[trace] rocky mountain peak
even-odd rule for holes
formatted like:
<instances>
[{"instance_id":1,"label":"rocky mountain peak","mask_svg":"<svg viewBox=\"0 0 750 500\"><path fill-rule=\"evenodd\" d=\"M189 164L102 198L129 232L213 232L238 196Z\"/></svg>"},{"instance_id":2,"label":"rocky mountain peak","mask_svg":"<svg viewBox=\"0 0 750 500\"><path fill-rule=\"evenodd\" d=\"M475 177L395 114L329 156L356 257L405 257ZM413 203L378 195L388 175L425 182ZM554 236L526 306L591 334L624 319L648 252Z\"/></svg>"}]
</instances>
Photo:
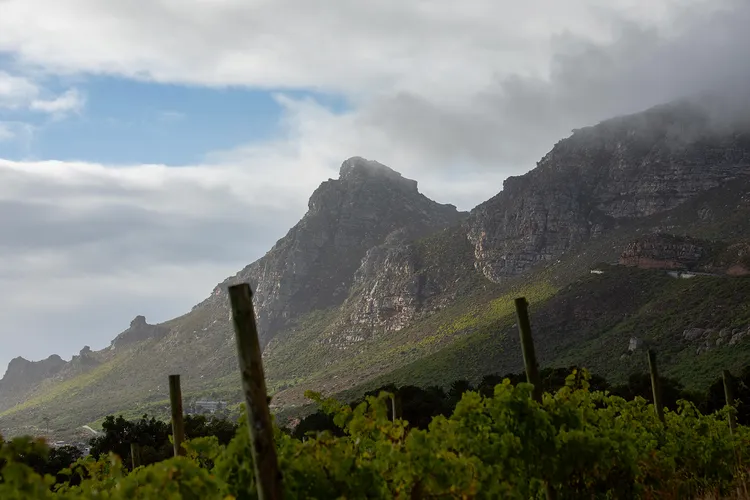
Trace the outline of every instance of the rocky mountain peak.
<instances>
[{"instance_id":1,"label":"rocky mountain peak","mask_svg":"<svg viewBox=\"0 0 750 500\"><path fill-rule=\"evenodd\" d=\"M17 357L11 360L4 376L0 382L0 387L3 391L14 390L35 385L37 383L58 373L67 363L58 354L54 354L43 360L39 361L29 361L22 357Z\"/></svg>"},{"instance_id":2,"label":"rocky mountain peak","mask_svg":"<svg viewBox=\"0 0 750 500\"><path fill-rule=\"evenodd\" d=\"M342 163L338 180L351 183L358 183L370 181L388 182L395 188L399 188L412 193L417 194L418 190L418 185L417 181L405 178L398 172L376 161L366 159L356 156L348 159Z\"/></svg>"},{"instance_id":3,"label":"rocky mountain peak","mask_svg":"<svg viewBox=\"0 0 750 500\"><path fill-rule=\"evenodd\" d=\"M146 320L145 316L139 315L138 315L131 321L130 326L131 329L136 328L140 328L148 326Z\"/></svg>"},{"instance_id":4,"label":"rocky mountain peak","mask_svg":"<svg viewBox=\"0 0 750 500\"><path fill-rule=\"evenodd\" d=\"M112 346L116 348L132 343L155 338L160 338L170 333L167 328L157 325L151 325L146 322L146 318L141 315L137 315L131 322L129 328L118 335L112 342Z\"/></svg>"},{"instance_id":5,"label":"rocky mountain peak","mask_svg":"<svg viewBox=\"0 0 750 500\"><path fill-rule=\"evenodd\" d=\"M308 217L317 213L330 214L338 212L343 209L349 210L354 209L356 216L358 208L372 209L378 199L385 203L396 198L405 201L420 199L420 201L429 200L418 192L418 185L417 181L405 178L398 172L376 161L366 159L359 157L353 157L341 163L339 179L330 179L322 183L312 194L308 203ZM451 205L444 205L454 211L455 207Z\"/></svg>"},{"instance_id":6,"label":"rocky mountain peak","mask_svg":"<svg viewBox=\"0 0 750 500\"><path fill-rule=\"evenodd\" d=\"M323 309L341 304L348 294L355 273L369 249L382 244L395 231L402 231L411 238L418 238L459 222L466 216L452 205L436 203L417 191L417 181L404 178L401 174L378 162L358 157L352 157L342 163L339 179L324 181L310 197L308 212L266 255L217 287L210 301L222 300L223 290L232 283L248 282L253 286L260 333L264 341L268 340L291 319L312 310Z\"/></svg>"}]
</instances>

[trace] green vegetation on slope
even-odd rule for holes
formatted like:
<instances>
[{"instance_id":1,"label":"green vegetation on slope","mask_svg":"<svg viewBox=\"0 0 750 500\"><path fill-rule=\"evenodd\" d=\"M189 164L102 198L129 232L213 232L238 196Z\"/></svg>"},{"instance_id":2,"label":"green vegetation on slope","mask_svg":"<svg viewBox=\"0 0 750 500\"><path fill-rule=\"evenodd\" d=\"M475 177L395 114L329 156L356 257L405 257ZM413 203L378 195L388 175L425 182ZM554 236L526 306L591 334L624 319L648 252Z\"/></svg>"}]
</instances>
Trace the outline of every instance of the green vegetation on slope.
<instances>
[{"instance_id":1,"label":"green vegetation on slope","mask_svg":"<svg viewBox=\"0 0 750 500\"><path fill-rule=\"evenodd\" d=\"M276 445L285 498L505 498L516 499L539 498L548 489L560 500L583 498L637 499L642 498L697 498L712 494L724 495L744 484L743 470L749 465L736 450L750 445L750 429L741 425L731 432L725 414L703 416L690 404L666 413L666 426L656 417L653 407L640 397L632 401L589 390L586 378L572 375L567 386L537 402L531 399L531 385L499 383L490 397L467 391L450 417L437 416L426 429L408 429L404 420L390 420L387 408L388 394L372 397L354 409L331 400L320 401L344 432L337 438L326 432L300 440L276 431ZM257 499L248 429L243 425L228 446L220 446L214 437L187 441L188 456L173 458L128 472L116 456L81 459L72 468L84 480L51 491L52 478L39 477L24 461L38 445L23 439L0 443L0 497L7 499L78 499L98 497L151 500L164 498Z\"/></svg>"}]
</instances>

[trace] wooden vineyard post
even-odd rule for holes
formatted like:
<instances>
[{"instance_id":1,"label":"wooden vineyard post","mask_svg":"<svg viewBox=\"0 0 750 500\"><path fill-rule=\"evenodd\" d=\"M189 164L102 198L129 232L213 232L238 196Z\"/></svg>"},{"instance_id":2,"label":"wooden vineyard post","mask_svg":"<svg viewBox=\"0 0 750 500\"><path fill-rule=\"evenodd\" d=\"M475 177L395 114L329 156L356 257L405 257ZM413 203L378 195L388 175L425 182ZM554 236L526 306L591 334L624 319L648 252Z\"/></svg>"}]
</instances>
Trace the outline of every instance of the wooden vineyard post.
<instances>
[{"instance_id":1,"label":"wooden vineyard post","mask_svg":"<svg viewBox=\"0 0 750 500\"><path fill-rule=\"evenodd\" d=\"M515 306L517 314L518 325L525 368L528 382L533 385L533 390L532 395L533 399L540 403L542 402L543 390L532 336L528 311L528 302L525 297L520 297L515 299ZM556 497L556 492L550 483L545 481L544 485L547 500L554 500Z\"/></svg>"},{"instance_id":2,"label":"wooden vineyard post","mask_svg":"<svg viewBox=\"0 0 750 500\"><path fill-rule=\"evenodd\" d=\"M536 401L541 402L543 391L537 362L535 352L528 313L528 303L525 297L515 298L515 306L517 314L518 325L525 368L528 382L534 386L533 393L533 397Z\"/></svg>"},{"instance_id":3,"label":"wooden vineyard post","mask_svg":"<svg viewBox=\"0 0 750 500\"><path fill-rule=\"evenodd\" d=\"M131 452L132 468L133 470L140 466L140 446L136 443L131 442L130 447Z\"/></svg>"},{"instance_id":4,"label":"wooden vineyard post","mask_svg":"<svg viewBox=\"0 0 750 500\"><path fill-rule=\"evenodd\" d=\"M663 424L665 421L661 388L658 376L658 372L655 351L648 349L648 359L654 403L655 410L659 419Z\"/></svg>"},{"instance_id":5,"label":"wooden vineyard post","mask_svg":"<svg viewBox=\"0 0 750 500\"><path fill-rule=\"evenodd\" d=\"M237 346L239 366L247 410L248 424L257 490L259 500L281 500L283 493L282 477L279 467L273 435L273 431L262 362L261 351L252 300L252 293L249 284L241 284L228 287Z\"/></svg>"},{"instance_id":6,"label":"wooden vineyard post","mask_svg":"<svg viewBox=\"0 0 750 500\"><path fill-rule=\"evenodd\" d=\"M730 433L730 435L734 435L736 427L735 401L734 388L734 380L731 374L728 370L723 370L722 373L723 385L726 405L730 406L731 408L728 418L728 422ZM741 448L735 446L735 456L738 464L742 464L742 455ZM748 495L747 482L743 479L741 482L741 486L746 498Z\"/></svg>"},{"instance_id":7,"label":"wooden vineyard post","mask_svg":"<svg viewBox=\"0 0 750 500\"><path fill-rule=\"evenodd\" d=\"M734 410L735 401L733 387L733 378L728 370L723 370L722 373L723 383L726 405L730 406L732 410L729 414L728 421L730 429L730 433L734 433L736 426L736 418Z\"/></svg>"},{"instance_id":8,"label":"wooden vineyard post","mask_svg":"<svg viewBox=\"0 0 750 500\"><path fill-rule=\"evenodd\" d=\"M184 456L185 452L182 447L184 439L184 426L182 402L180 382L180 375L169 375L169 383L172 423L174 456Z\"/></svg>"},{"instance_id":9,"label":"wooden vineyard post","mask_svg":"<svg viewBox=\"0 0 750 500\"><path fill-rule=\"evenodd\" d=\"M396 399L395 394L391 397L392 409L392 420L395 424L396 418L397 420L396 407Z\"/></svg>"}]
</instances>

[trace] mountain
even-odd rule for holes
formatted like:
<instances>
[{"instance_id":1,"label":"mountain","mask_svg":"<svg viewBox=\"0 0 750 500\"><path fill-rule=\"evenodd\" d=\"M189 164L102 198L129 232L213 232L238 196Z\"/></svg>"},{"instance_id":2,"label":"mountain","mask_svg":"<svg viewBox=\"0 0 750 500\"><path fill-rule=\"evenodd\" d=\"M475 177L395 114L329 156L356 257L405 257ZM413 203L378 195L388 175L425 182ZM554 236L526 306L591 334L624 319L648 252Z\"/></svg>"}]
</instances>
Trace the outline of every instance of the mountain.
<instances>
[{"instance_id":1,"label":"mountain","mask_svg":"<svg viewBox=\"0 0 750 500\"><path fill-rule=\"evenodd\" d=\"M748 259L750 236L750 126L747 119L720 99L685 99L574 131L571 136L558 142L530 173L506 179L499 193L466 214L430 200L418 192L417 183L376 162L355 157L343 162L338 179L325 181L310 197L307 213L266 255L217 285L209 297L183 316L158 325L148 325L141 316L106 349L86 356L95 362L55 373L9 370L0 385L0 428L5 432L32 431L45 413L58 430L93 422L109 413L167 412L167 374L181 373L185 397L207 396L240 401L236 361L226 288L232 284L247 281L253 289L272 404L279 418L304 409L306 388L349 396L386 382L438 384L521 368L512 298L529 297L538 353L543 364L584 363L617 380L642 367L644 359L628 347L649 344L658 347L663 370L696 387L715 377L719 368L734 368L750 362L750 350L743 340L750 325ZM682 279L676 270L688 272L692 279Z\"/></svg>"},{"instance_id":2,"label":"mountain","mask_svg":"<svg viewBox=\"0 0 750 500\"><path fill-rule=\"evenodd\" d=\"M264 346L293 319L312 311L339 306L348 297L356 273L370 249L394 240L419 238L456 223L467 215L457 211L455 206L438 204L418 192L416 181L403 178L400 174L377 162L355 157L342 163L338 180L327 180L315 191L308 202L308 211L299 223L263 257L217 286L210 299L196 307L227 303L226 288L234 283L249 282L254 292L261 342Z\"/></svg>"},{"instance_id":3,"label":"mountain","mask_svg":"<svg viewBox=\"0 0 750 500\"><path fill-rule=\"evenodd\" d=\"M468 236L474 245L478 266L486 277L494 281L526 271L539 262L548 261L585 242L609 233L620 225L670 210L701 193L750 174L750 128L743 123L720 121L702 105L689 101L679 101L650 109L642 113L607 120L596 126L575 130L571 137L561 141L527 174L506 179L501 193L474 209L468 222Z\"/></svg>"}]
</instances>

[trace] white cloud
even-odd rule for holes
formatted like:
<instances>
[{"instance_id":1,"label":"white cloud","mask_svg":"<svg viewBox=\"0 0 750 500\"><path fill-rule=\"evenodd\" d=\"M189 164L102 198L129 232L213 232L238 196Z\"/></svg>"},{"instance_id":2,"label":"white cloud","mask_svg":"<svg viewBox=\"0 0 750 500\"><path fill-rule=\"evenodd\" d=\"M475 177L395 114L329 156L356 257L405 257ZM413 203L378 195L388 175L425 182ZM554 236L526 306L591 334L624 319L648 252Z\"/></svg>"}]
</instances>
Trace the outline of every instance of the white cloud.
<instances>
[{"instance_id":1,"label":"white cloud","mask_svg":"<svg viewBox=\"0 0 750 500\"><path fill-rule=\"evenodd\" d=\"M73 112L78 112L85 106L85 98L78 89L73 88L67 90L62 94L52 99L47 100L41 99L33 99L29 105L30 110L43 112L58 116Z\"/></svg>"},{"instance_id":2,"label":"white cloud","mask_svg":"<svg viewBox=\"0 0 750 500\"><path fill-rule=\"evenodd\" d=\"M603 8L598 0L572 0L568 1L530 0L524 2L491 0L412 2L385 0L374 2L344 2L329 0L313 3L302 0L254 1L156 0L136 5L129 0L70 0L59 2L43 0L4 0L0 28L0 49L12 52L23 60L57 72L85 72L113 74L158 81L221 85L248 85L274 88L317 87L357 94L397 87L449 92L459 84L477 89L495 75L545 73L550 52L549 35L568 32L601 41L612 38L612 13L654 25L664 25L676 8L673 0L612 0ZM685 8L698 0L683 0L677 4Z\"/></svg>"},{"instance_id":3,"label":"white cloud","mask_svg":"<svg viewBox=\"0 0 750 500\"><path fill-rule=\"evenodd\" d=\"M24 106L38 94L39 90L35 84L26 78L15 76L0 70L0 108L9 108L13 109Z\"/></svg>"},{"instance_id":4,"label":"white cloud","mask_svg":"<svg viewBox=\"0 0 750 500\"><path fill-rule=\"evenodd\" d=\"M48 98L41 97L50 93L31 79L24 76L13 75L5 71L0 70L0 110L22 111L29 110L45 113L57 118L61 118L72 112L80 112L85 105L85 98L79 90L74 88L69 89L59 95ZM5 135L5 140L10 138L9 133Z\"/></svg>"}]
</instances>

